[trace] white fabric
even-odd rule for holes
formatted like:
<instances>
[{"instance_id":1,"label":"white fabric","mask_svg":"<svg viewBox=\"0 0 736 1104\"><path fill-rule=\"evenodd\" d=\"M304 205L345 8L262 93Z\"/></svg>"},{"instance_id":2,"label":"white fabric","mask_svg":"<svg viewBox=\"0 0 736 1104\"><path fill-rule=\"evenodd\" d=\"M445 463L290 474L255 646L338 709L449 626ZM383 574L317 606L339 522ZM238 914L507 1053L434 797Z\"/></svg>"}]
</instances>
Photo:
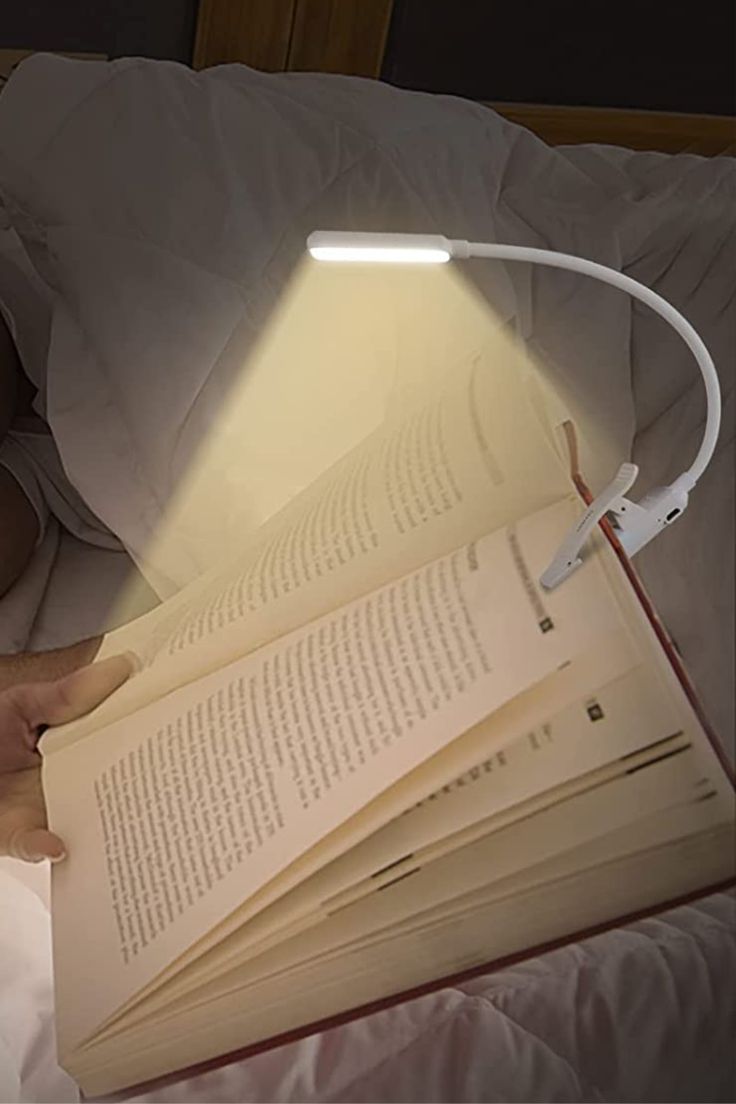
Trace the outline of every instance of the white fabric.
<instances>
[{"instance_id":1,"label":"white fabric","mask_svg":"<svg viewBox=\"0 0 736 1104\"><path fill-rule=\"evenodd\" d=\"M78 1100L76 1086L56 1064L51 987L51 938L49 913L38 894L14 874L10 860L0 860L5 869L0 869L0 1037L0 1101L15 1104L27 1102L61 1102Z\"/></svg>"},{"instance_id":2,"label":"white fabric","mask_svg":"<svg viewBox=\"0 0 736 1104\"><path fill-rule=\"evenodd\" d=\"M28 565L20 578L6 594L0 598L0 655L24 651L28 645L37 614L43 603L51 580L59 546L59 526L53 517L47 526L43 540L36 549Z\"/></svg>"},{"instance_id":3,"label":"white fabric","mask_svg":"<svg viewBox=\"0 0 736 1104\"><path fill-rule=\"evenodd\" d=\"M70 533L85 542L105 548L121 549L121 544L92 513L68 479L53 439L48 432L27 431L15 426L0 444L0 464L11 472L33 507L39 522L36 555L31 573L39 595L49 579L53 557L47 553L57 539L55 518ZM45 415L46 373L52 312L52 294L31 263L21 240L13 228L0 197L0 313L9 329L25 372L38 391L33 404L40 419ZM24 579L22 603L15 594L12 600L0 601L0 651L11 652L26 646L31 624L20 630L17 611L23 608L22 622L32 618L39 603L28 602L29 583Z\"/></svg>"},{"instance_id":4,"label":"white fabric","mask_svg":"<svg viewBox=\"0 0 736 1104\"><path fill-rule=\"evenodd\" d=\"M38 546L44 538L49 518L54 515L65 530L82 541L103 548L121 550L122 544L90 510L66 474L54 439L43 422L32 430L21 428L16 422L0 445L0 464L10 472L23 490L37 515L39 525Z\"/></svg>"},{"instance_id":5,"label":"white fabric","mask_svg":"<svg viewBox=\"0 0 736 1104\"><path fill-rule=\"evenodd\" d=\"M48 373L49 418L67 471L91 508L122 540L154 586L165 594L199 573L234 532L245 503L230 501L214 547L184 530L163 563L152 546L167 502L239 375L304 251L307 233L319 225L433 231L479 240L505 239L531 245L579 249L596 260L617 265L620 259L614 228L620 205L544 143L483 108L458 100L405 93L375 82L294 74L270 75L231 65L196 74L177 65L131 60L99 65L35 56L20 66L0 99L0 185L11 218L41 272L57 292ZM628 357L630 303L593 283L527 266L479 264L470 270L484 296L543 354L557 383L568 386L585 415L610 429L613 446L593 477L600 479L629 447L633 426ZM420 326L403 327L401 360L427 354ZM382 323L382 334L402 330L398 314ZM574 291L576 326L562 325ZM350 365L351 348L324 351ZM286 435L274 411L274 436Z\"/></svg>"},{"instance_id":6,"label":"white fabric","mask_svg":"<svg viewBox=\"0 0 736 1104\"><path fill-rule=\"evenodd\" d=\"M732 895L718 895L688 906L413 1001L285 1047L132 1099L151 1102L340 1101L731 1101L736 1087L733 1031L736 1026L736 987L728 983L736 970L736 904ZM76 1099L73 1085L53 1060L49 917L33 890L0 869L0 1086L7 1101L64 1101Z\"/></svg>"},{"instance_id":7,"label":"white fabric","mask_svg":"<svg viewBox=\"0 0 736 1104\"><path fill-rule=\"evenodd\" d=\"M728 467L732 459L736 169L733 159L638 154L588 146L554 150L486 109L454 98L407 93L376 82L309 74L262 74L237 65L196 73L175 64L132 60L83 64L37 54L20 66L0 98L0 195L37 269L56 291L48 371L49 417L66 470L92 511L118 536L159 594L168 595L232 545L252 505L231 472L217 473L234 488L213 522L197 531L184 525L163 549L152 542L180 480L223 408L304 250L307 233L318 226L438 231L457 238L500 240L567 250L621 268L666 295L693 320L715 356L726 396L721 452L694 494L688 514L637 561L725 740L733 741L733 486ZM679 474L697 448L703 398L696 368L683 344L659 319L597 282L538 267L477 262L465 268L497 314L515 324L583 421L607 428L610 446L603 455L585 456L585 473L595 488L611 475L615 463L629 453L635 430L642 477L635 494ZM403 302L392 320L373 320L378 359L422 363L433 355L430 336L442 332L434 318L402 319ZM283 418L271 408L274 441L282 440L293 471L299 472L298 416L285 399ZM310 432L329 440L341 398L331 393ZM325 343L324 355L343 367L351 352ZM198 502L217 499L213 477Z\"/></svg>"},{"instance_id":8,"label":"white fabric","mask_svg":"<svg viewBox=\"0 0 736 1104\"><path fill-rule=\"evenodd\" d=\"M157 604L156 596L142 578L126 553L89 544L61 530L53 516L49 521L45 537L19 581L0 600L0 654L59 648L110 630L143 614Z\"/></svg>"},{"instance_id":9,"label":"white fabric","mask_svg":"<svg viewBox=\"0 0 736 1104\"><path fill-rule=\"evenodd\" d=\"M42 412L51 317L51 297L49 289L41 279L29 260L22 242L13 228L0 196L0 311L10 331L27 374L41 393L39 408Z\"/></svg>"}]
</instances>

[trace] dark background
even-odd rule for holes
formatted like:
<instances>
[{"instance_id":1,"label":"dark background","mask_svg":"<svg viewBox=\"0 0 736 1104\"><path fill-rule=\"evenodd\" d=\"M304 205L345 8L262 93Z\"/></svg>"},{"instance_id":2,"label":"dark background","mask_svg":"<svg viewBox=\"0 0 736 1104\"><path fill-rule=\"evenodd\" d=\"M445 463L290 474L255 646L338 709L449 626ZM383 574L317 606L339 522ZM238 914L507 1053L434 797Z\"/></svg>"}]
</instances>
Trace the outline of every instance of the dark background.
<instances>
[{"instance_id":1,"label":"dark background","mask_svg":"<svg viewBox=\"0 0 736 1104\"><path fill-rule=\"evenodd\" d=\"M736 113L736 3L732 0L706 0L688 4L662 0L524 0L501 4L499 0L395 0L382 77L392 83L414 89L455 94L481 100L612 107L723 114ZM191 62L198 0L0 0L0 47L99 52L113 57L135 55Z\"/></svg>"},{"instance_id":2,"label":"dark background","mask_svg":"<svg viewBox=\"0 0 736 1104\"><path fill-rule=\"evenodd\" d=\"M706 0L687 3L670 0L523 0L501 3L496 0L395 0L382 77L392 83L417 90L451 93L478 100L642 109L732 115L736 107L736 3L732 0Z\"/></svg>"},{"instance_id":3,"label":"dark background","mask_svg":"<svg viewBox=\"0 0 736 1104\"><path fill-rule=\"evenodd\" d=\"M198 0L0 0L0 48L102 53L111 57L142 56L191 62Z\"/></svg>"}]
</instances>

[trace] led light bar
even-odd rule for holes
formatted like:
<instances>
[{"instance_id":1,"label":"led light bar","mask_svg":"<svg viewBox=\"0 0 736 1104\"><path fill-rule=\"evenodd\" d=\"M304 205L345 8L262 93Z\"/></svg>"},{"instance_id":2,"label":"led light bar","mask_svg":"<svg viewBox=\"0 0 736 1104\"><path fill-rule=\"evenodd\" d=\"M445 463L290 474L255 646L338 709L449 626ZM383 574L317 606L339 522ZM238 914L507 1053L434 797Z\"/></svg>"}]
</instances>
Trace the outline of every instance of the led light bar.
<instances>
[{"instance_id":1,"label":"led light bar","mask_svg":"<svg viewBox=\"0 0 736 1104\"><path fill-rule=\"evenodd\" d=\"M309 236L307 243L308 250L314 259L325 261L372 263L419 263L423 264L442 263L449 261L452 254L449 241L440 235L389 234L360 232L316 231Z\"/></svg>"}]
</instances>

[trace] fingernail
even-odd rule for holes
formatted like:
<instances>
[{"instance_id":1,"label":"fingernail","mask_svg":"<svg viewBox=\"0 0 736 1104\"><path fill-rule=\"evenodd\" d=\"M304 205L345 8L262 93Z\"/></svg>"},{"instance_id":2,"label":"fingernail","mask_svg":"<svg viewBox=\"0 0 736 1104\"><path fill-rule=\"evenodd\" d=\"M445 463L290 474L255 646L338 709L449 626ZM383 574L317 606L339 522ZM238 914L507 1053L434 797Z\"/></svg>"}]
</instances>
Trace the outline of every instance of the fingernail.
<instances>
[{"instance_id":1,"label":"fingernail","mask_svg":"<svg viewBox=\"0 0 736 1104\"><path fill-rule=\"evenodd\" d=\"M132 674L138 674L141 670L143 665L139 656L132 651L126 651L124 654L126 658L130 663L132 668Z\"/></svg>"},{"instance_id":2,"label":"fingernail","mask_svg":"<svg viewBox=\"0 0 736 1104\"><path fill-rule=\"evenodd\" d=\"M66 850L62 848L55 852L51 853L47 856L53 865L54 864L62 861L66 858L67 854Z\"/></svg>"}]
</instances>

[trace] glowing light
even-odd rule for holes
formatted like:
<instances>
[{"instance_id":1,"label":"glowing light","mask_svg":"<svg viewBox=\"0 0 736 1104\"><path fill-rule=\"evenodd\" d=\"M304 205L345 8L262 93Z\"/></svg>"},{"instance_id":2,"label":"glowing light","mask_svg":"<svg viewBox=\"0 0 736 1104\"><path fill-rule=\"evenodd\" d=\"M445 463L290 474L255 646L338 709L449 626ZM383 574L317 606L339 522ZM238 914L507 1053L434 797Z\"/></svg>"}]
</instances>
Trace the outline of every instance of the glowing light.
<instances>
[{"instance_id":1,"label":"glowing light","mask_svg":"<svg viewBox=\"0 0 736 1104\"><path fill-rule=\"evenodd\" d=\"M446 251L430 249L401 249L357 247L317 247L309 250L311 254L316 260L355 262L398 263L441 263L449 261L451 255Z\"/></svg>"},{"instance_id":2,"label":"glowing light","mask_svg":"<svg viewBox=\"0 0 736 1104\"><path fill-rule=\"evenodd\" d=\"M370 263L404 263L435 264L449 261L452 254L449 242L440 235L378 234L361 232L317 231L310 235L307 245L312 258L323 261Z\"/></svg>"}]
</instances>

